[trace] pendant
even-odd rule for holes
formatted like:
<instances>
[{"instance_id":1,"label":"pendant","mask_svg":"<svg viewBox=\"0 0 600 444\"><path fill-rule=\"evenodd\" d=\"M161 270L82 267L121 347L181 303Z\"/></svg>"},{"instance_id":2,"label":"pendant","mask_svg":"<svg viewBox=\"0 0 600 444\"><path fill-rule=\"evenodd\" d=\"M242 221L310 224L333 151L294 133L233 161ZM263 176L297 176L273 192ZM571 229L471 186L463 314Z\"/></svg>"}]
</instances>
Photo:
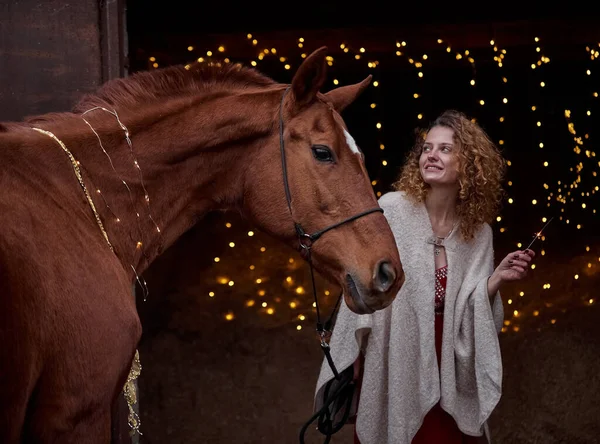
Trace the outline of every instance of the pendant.
<instances>
[{"instance_id":1,"label":"pendant","mask_svg":"<svg viewBox=\"0 0 600 444\"><path fill-rule=\"evenodd\" d=\"M435 246L438 248L441 246L444 246L444 242L445 238L438 237L434 236L430 236L430 237L426 239L426 242Z\"/></svg>"},{"instance_id":2,"label":"pendant","mask_svg":"<svg viewBox=\"0 0 600 444\"><path fill-rule=\"evenodd\" d=\"M444 247L444 242L445 238L443 238L435 236L431 236L425 241L428 243L434 245L434 252L435 256L439 256L442 247Z\"/></svg>"}]
</instances>

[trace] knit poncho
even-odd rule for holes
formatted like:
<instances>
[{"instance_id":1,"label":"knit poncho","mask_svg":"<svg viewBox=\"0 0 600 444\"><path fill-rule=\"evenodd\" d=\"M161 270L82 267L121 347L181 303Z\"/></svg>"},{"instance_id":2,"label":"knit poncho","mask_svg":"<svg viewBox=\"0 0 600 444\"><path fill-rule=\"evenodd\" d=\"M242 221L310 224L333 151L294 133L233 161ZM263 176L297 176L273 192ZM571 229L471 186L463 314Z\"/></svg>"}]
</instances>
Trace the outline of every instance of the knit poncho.
<instances>
[{"instance_id":1,"label":"knit poncho","mask_svg":"<svg viewBox=\"0 0 600 444\"><path fill-rule=\"evenodd\" d=\"M503 323L503 306L499 293L495 295L491 306L486 283L494 268L494 259L491 227L486 223L477 231L474 238L466 243L456 229L445 241L448 267L440 369L438 365L435 349L434 325L435 269L433 245L426 241L434 234L424 203L415 204L401 192L390 192L381 197L379 202L395 236L406 277L405 282L391 306L372 314L358 315L350 311L345 303L341 304L330 343L332 356L339 373L353 364L362 348L365 353L364 373L357 415L356 432L362 444L410 444L428 411L439 401L442 408L454 418L460 430L469 435L490 437L485 423L501 397L502 367L498 335ZM334 377L328 364L324 359L316 387L314 410L319 410L323 404L324 385Z\"/></svg>"}]
</instances>

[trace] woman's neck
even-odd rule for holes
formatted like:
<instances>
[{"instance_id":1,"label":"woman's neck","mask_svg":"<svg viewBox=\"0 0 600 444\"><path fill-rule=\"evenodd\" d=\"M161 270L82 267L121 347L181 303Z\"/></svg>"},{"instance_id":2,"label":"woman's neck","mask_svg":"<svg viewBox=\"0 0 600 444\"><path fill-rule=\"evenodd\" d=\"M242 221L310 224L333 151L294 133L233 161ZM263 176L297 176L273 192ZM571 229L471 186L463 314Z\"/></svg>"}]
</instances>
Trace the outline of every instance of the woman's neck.
<instances>
[{"instance_id":1,"label":"woman's neck","mask_svg":"<svg viewBox=\"0 0 600 444\"><path fill-rule=\"evenodd\" d=\"M431 188L428 193L425 200L425 206L427 210L432 227L435 236L440 237L446 237L453 228L458 218L456 206L457 197L457 193L456 189L446 188Z\"/></svg>"}]
</instances>

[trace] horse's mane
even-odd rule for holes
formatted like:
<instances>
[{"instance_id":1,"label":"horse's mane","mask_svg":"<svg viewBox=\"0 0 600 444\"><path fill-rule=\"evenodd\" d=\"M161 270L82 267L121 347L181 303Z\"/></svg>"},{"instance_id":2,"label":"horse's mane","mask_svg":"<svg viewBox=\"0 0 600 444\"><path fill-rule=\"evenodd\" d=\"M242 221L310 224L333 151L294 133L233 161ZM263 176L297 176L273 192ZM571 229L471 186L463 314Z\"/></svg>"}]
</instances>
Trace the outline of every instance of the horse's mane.
<instances>
[{"instance_id":1,"label":"horse's mane","mask_svg":"<svg viewBox=\"0 0 600 444\"><path fill-rule=\"evenodd\" d=\"M108 82L102 86L94 93L84 96L80 102L75 105L73 112L78 113L96 106L104 106L117 107L122 106L131 107L154 102L161 99L201 93L206 91L215 92L252 87L274 85L275 81L252 68L244 67L239 64L203 63L196 62L186 67L180 65L164 68L158 70L136 73L130 77L116 79Z\"/></svg>"},{"instance_id":2,"label":"horse's mane","mask_svg":"<svg viewBox=\"0 0 600 444\"><path fill-rule=\"evenodd\" d=\"M121 107L132 108L157 102L166 98L174 98L206 92L215 93L226 91L245 89L251 87L263 87L276 84L274 80L262 74L253 68L231 63L201 63L195 62L186 66L178 65L150 71L138 72L128 77L111 80L99 87L95 92L84 95L80 101L73 107L72 112L78 114L98 106L110 109L117 109ZM30 116L24 120L29 123L39 123L59 120L68 118L69 113L49 113L44 115Z\"/></svg>"}]
</instances>

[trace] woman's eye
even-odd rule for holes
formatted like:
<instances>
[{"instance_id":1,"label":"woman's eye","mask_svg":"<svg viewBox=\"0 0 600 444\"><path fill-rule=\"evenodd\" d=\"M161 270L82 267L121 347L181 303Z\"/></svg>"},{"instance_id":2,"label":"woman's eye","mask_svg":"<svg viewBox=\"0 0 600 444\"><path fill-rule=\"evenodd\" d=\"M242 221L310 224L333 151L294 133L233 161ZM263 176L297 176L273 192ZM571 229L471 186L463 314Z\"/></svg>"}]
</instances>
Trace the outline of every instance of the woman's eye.
<instances>
[{"instance_id":1,"label":"woman's eye","mask_svg":"<svg viewBox=\"0 0 600 444\"><path fill-rule=\"evenodd\" d=\"M316 145L312 147L313 157L314 155L315 159L321 162L332 162L333 160L333 155L329 147L322 145Z\"/></svg>"}]
</instances>

